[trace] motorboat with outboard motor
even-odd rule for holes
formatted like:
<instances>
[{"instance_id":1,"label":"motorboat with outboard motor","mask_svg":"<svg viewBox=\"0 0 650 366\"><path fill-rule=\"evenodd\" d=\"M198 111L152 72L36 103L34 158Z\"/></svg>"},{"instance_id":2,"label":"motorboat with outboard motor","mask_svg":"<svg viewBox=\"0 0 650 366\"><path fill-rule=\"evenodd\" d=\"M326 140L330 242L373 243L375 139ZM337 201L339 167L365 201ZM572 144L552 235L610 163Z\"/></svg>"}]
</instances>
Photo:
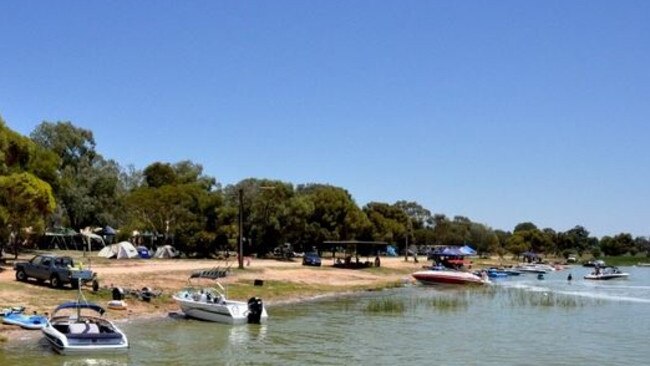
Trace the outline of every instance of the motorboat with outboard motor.
<instances>
[{"instance_id":1,"label":"motorboat with outboard motor","mask_svg":"<svg viewBox=\"0 0 650 366\"><path fill-rule=\"evenodd\" d=\"M88 302L84 297L79 286L77 300L61 304L53 311L42 330L45 337L55 351L61 354L108 353L117 353L126 352L129 348L129 343L126 335L112 322L102 317L105 312L104 308L99 305Z\"/></svg>"},{"instance_id":2,"label":"motorboat with outboard motor","mask_svg":"<svg viewBox=\"0 0 650 366\"><path fill-rule=\"evenodd\" d=\"M625 279L629 277L628 273L621 272L617 267L609 266L604 268L596 267L593 272L588 275L584 275L584 279L595 280L602 280L621 279Z\"/></svg>"},{"instance_id":3,"label":"motorboat with outboard motor","mask_svg":"<svg viewBox=\"0 0 650 366\"><path fill-rule=\"evenodd\" d=\"M412 276L421 283L426 285L445 284L463 284L461 285L470 284L489 284L490 282L485 271L481 277L473 273L446 269L430 269L413 273Z\"/></svg>"},{"instance_id":4,"label":"motorboat with outboard motor","mask_svg":"<svg viewBox=\"0 0 650 366\"><path fill-rule=\"evenodd\" d=\"M242 324L246 323L257 324L263 323L267 320L268 316L267 312L261 299L257 297L251 297L247 302L231 300L227 298L227 291L219 282L215 282L217 287L189 287L173 295L173 299L177 302L184 314L189 317L202 320L230 324ZM212 271L204 275L193 274L190 278L209 278L215 280L222 276L215 276L214 273L221 273L218 271Z\"/></svg>"}]
</instances>

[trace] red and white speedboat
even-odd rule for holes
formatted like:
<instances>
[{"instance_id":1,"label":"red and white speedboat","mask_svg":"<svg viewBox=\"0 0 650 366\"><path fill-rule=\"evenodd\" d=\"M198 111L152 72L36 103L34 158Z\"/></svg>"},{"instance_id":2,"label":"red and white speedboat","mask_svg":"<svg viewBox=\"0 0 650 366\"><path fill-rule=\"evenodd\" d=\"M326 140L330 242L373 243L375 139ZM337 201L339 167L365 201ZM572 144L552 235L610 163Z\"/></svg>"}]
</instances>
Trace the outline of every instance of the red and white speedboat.
<instances>
[{"instance_id":1,"label":"red and white speedboat","mask_svg":"<svg viewBox=\"0 0 650 366\"><path fill-rule=\"evenodd\" d=\"M459 271L447 270L424 270L413 273L412 276L421 283L426 285L445 284L486 284L491 283L487 277L483 278L472 273Z\"/></svg>"}]
</instances>

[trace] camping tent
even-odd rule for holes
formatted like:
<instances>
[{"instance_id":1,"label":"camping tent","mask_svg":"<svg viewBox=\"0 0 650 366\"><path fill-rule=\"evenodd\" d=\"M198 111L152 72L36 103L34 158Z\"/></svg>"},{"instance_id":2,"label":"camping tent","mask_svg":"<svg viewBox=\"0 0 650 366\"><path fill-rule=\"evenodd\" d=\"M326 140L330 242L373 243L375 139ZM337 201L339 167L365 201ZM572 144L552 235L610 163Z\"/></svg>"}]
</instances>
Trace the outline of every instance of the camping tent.
<instances>
[{"instance_id":1,"label":"camping tent","mask_svg":"<svg viewBox=\"0 0 650 366\"><path fill-rule=\"evenodd\" d=\"M140 258L144 259L148 259L152 258L151 253L147 247L143 246L139 246L136 248Z\"/></svg>"},{"instance_id":2,"label":"camping tent","mask_svg":"<svg viewBox=\"0 0 650 366\"><path fill-rule=\"evenodd\" d=\"M83 237L85 242L85 245L87 245L87 250L92 250L92 248L101 245L102 249L103 248L105 247L105 243L103 238L100 236L94 233L89 229L91 228L88 228L81 230L80 233ZM93 245L93 243L97 243L97 245Z\"/></svg>"},{"instance_id":3,"label":"camping tent","mask_svg":"<svg viewBox=\"0 0 650 366\"><path fill-rule=\"evenodd\" d=\"M174 248L170 245L165 245L163 246L158 248L154 254L154 258L173 258L178 256L178 253L175 248Z\"/></svg>"},{"instance_id":4,"label":"camping tent","mask_svg":"<svg viewBox=\"0 0 650 366\"><path fill-rule=\"evenodd\" d=\"M137 251L135 247L130 243L125 241L107 246L101 250L98 254L99 257L110 258L125 259L138 258L139 256Z\"/></svg>"}]
</instances>

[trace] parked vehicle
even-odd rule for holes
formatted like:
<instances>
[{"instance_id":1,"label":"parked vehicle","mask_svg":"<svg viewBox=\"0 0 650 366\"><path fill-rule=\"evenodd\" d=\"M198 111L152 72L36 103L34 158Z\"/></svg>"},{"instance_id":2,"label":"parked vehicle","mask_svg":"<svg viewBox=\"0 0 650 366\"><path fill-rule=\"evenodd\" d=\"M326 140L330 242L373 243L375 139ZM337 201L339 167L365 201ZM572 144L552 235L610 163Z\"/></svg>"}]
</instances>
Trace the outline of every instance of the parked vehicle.
<instances>
[{"instance_id":1,"label":"parked vehicle","mask_svg":"<svg viewBox=\"0 0 650 366\"><path fill-rule=\"evenodd\" d=\"M19 262L14 264L16 280L21 281L27 281L30 277L40 282L45 281L49 281L51 286L55 288L59 288L66 284L70 284L74 288L78 287L80 283L79 276L73 276L73 272L85 271L89 271L76 268L73 259L67 256L59 256L51 254L45 254L41 255L37 255L28 262ZM95 275L91 272L87 277L94 278Z\"/></svg>"},{"instance_id":2,"label":"parked vehicle","mask_svg":"<svg viewBox=\"0 0 650 366\"><path fill-rule=\"evenodd\" d=\"M295 255L293 248L293 246L289 243L285 243L281 245L280 245L273 250L272 254L275 258L280 259L288 260L292 259Z\"/></svg>"},{"instance_id":3,"label":"parked vehicle","mask_svg":"<svg viewBox=\"0 0 650 366\"><path fill-rule=\"evenodd\" d=\"M315 266L321 266L321 259L318 254L319 253L313 252L309 252L304 255L302 264L304 265Z\"/></svg>"}]
</instances>

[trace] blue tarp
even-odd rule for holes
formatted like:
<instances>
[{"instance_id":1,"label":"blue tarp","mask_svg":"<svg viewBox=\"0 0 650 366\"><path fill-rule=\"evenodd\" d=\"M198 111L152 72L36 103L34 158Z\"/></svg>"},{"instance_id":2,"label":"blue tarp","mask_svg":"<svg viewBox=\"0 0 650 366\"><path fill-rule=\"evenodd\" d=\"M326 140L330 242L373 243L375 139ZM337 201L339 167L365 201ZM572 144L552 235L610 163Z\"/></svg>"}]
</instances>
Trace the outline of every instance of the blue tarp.
<instances>
[{"instance_id":1,"label":"blue tarp","mask_svg":"<svg viewBox=\"0 0 650 366\"><path fill-rule=\"evenodd\" d=\"M395 247L391 246L393 245L388 245L386 251L388 256L397 256L397 253Z\"/></svg>"}]
</instances>

